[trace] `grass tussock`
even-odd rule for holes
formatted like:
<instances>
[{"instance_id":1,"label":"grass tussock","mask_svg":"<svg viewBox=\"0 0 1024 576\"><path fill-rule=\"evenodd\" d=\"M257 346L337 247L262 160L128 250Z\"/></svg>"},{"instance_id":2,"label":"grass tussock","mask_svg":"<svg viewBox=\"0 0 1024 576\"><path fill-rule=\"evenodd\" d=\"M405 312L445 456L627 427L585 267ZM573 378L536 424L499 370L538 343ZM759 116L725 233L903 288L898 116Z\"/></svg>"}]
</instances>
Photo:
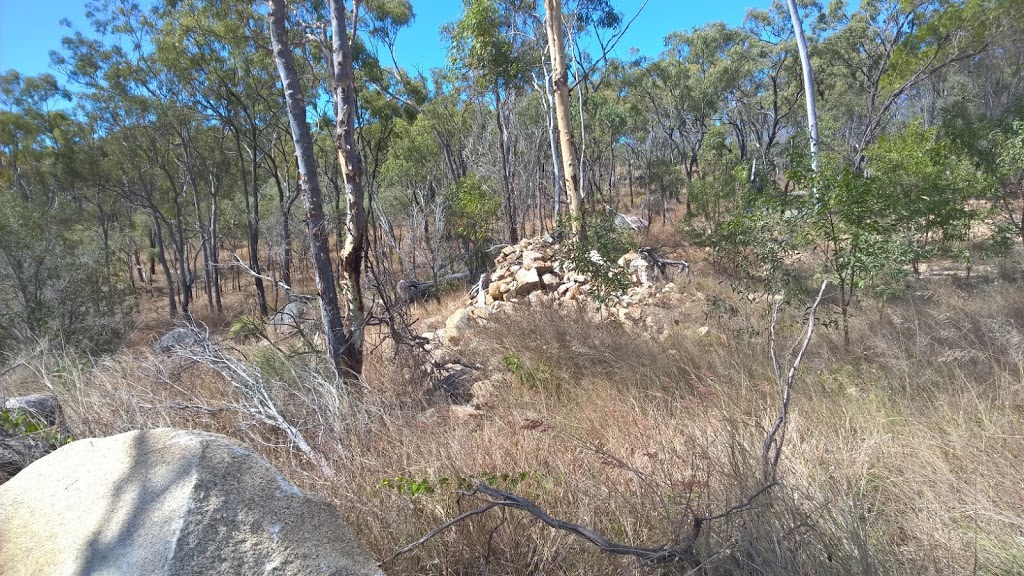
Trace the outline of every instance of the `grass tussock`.
<instances>
[{"instance_id":1,"label":"grass tussock","mask_svg":"<svg viewBox=\"0 0 1024 576\"><path fill-rule=\"evenodd\" d=\"M379 559L478 504L455 489L464 481L482 478L534 500L555 517L588 526L614 540L641 546L677 545L689 532L695 517L722 512L760 490L760 444L776 409L778 393L768 359L763 302L738 297L719 284L698 279L682 288L684 308L673 312L677 324L664 339L640 336L614 323L593 324L583 312L527 307L472 332L462 356L478 365L496 389L483 415L457 417L405 358L395 358L385 345L370 356L362 392L336 391L316 361L286 357L270 346L249 346L236 354L258 374L283 414L325 458L330 474L290 447L287 436L253 416L239 390L210 368L184 359L132 354L96 362L52 356L33 365L62 399L72 430L79 436L104 435L136 428L171 426L211 430L236 437L261 451L300 485L334 502ZM754 502L754 507L705 524L697 546L706 574L1024 574L1024 293L1004 282L964 290L938 280L901 299L859 308L849 349L827 311L798 379L778 485ZM493 511L466 521L383 567L391 574L650 574L674 572L637 568L634 560L607 555L570 535L551 530L522 513ZM784 313L782 355L797 337L803 312L797 305ZM7 394L33 387L24 376Z\"/></svg>"}]
</instances>

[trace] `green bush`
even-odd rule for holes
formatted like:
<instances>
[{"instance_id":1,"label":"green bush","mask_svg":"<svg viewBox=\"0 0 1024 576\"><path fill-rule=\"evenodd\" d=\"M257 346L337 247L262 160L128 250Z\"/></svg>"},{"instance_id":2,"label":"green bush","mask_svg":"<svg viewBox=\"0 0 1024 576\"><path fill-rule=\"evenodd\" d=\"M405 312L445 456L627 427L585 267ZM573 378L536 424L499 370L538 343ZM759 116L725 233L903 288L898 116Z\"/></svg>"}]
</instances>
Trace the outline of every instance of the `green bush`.
<instances>
[{"instance_id":1,"label":"green bush","mask_svg":"<svg viewBox=\"0 0 1024 576\"><path fill-rule=\"evenodd\" d=\"M632 285L627 269L617 264L618 259L625 254L637 248L637 243L629 232L616 224L615 214L607 213L583 218L581 233L562 241L557 251L556 257L570 265L576 273L584 275L590 279L591 297L600 302L604 302L613 297L627 291ZM572 222L570 218L564 218L558 227L563 230L570 230Z\"/></svg>"}]
</instances>

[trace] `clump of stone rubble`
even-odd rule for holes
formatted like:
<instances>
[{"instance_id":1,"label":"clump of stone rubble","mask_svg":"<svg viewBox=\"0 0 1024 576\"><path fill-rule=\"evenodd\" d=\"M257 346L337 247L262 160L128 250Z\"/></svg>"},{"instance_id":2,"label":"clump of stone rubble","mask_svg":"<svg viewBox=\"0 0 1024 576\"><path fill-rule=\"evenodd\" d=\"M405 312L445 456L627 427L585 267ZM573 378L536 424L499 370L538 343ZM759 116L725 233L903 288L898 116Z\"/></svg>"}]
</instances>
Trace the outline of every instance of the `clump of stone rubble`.
<instances>
[{"instance_id":1,"label":"clump of stone rubble","mask_svg":"<svg viewBox=\"0 0 1024 576\"><path fill-rule=\"evenodd\" d=\"M429 349L442 345L457 345L472 324L485 324L492 315L508 313L518 303L585 306L596 321L620 321L632 328L653 324L647 321L651 304L664 294L676 292L675 275L664 266L665 261L675 264L679 274L689 272L684 261L659 259L649 248L625 254L616 262L629 276L631 285L628 290L605 297L599 302L594 297L598 289L588 276L575 272L572 263L558 258L558 245L549 237L524 240L504 248L496 259L494 272L484 275L473 290L465 306L450 316L440 330L423 334ZM592 258L601 258L595 251Z\"/></svg>"},{"instance_id":2,"label":"clump of stone rubble","mask_svg":"<svg viewBox=\"0 0 1024 576\"><path fill-rule=\"evenodd\" d=\"M502 249L492 272L483 275L470 294L465 306L457 310L447 318L444 327L421 335L424 347L430 354L429 370L443 380L456 380L473 368L458 360L457 348L474 325L485 325L497 314L513 314L520 304L584 307L596 322L619 321L632 330L662 331L664 310L658 307L677 301L680 296L674 278L689 273L686 262L661 259L650 247L622 255L617 262L619 269L628 273L630 288L598 300L594 298L599 289L588 276L577 272L572 263L558 258L558 244L549 237L526 239ZM595 251L590 258L601 258Z\"/></svg>"}]
</instances>

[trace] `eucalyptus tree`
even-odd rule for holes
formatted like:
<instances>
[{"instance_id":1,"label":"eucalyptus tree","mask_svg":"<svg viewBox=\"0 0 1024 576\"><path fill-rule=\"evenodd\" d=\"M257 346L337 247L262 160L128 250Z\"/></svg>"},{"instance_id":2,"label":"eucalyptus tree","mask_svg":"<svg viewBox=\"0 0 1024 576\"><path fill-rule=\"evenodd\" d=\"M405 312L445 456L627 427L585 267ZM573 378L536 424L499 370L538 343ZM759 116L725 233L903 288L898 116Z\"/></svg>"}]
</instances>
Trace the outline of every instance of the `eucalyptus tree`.
<instances>
[{"instance_id":1,"label":"eucalyptus tree","mask_svg":"<svg viewBox=\"0 0 1024 576\"><path fill-rule=\"evenodd\" d=\"M274 169L269 163L271 143L283 125L280 107L274 95L276 78L272 59L264 40L267 36L264 18L246 3L210 2L206 0L164 0L155 6L155 18L161 23L154 35L155 58L181 86L181 98L186 105L202 113L208 121L226 129L231 136L232 150L245 209L246 239L248 250L248 267L252 270L259 313L268 315L266 291L260 257L261 223L261 192L264 182L274 180ZM209 200L211 215L204 245L212 247L207 258L214 263L213 274L217 275L216 189L211 188Z\"/></svg>"},{"instance_id":2,"label":"eucalyptus tree","mask_svg":"<svg viewBox=\"0 0 1024 576\"><path fill-rule=\"evenodd\" d=\"M845 141L851 163L857 172L864 171L868 147L891 126L910 90L959 62L970 61L986 50L991 29L1000 4L1000 0L943 0L907 3L894 0L873 0L861 3L859 9L842 22L841 28L821 43L822 56L828 63L824 89L829 93L844 96L832 98L826 108L841 132L835 136Z\"/></svg>"},{"instance_id":3,"label":"eucalyptus tree","mask_svg":"<svg viewBox=\"0 0 1024 576\"><path fill-rule=\"evenodd\" d=\"M509 242L519 241L516 189L511 158L511 135L507 125L507 100L524 87L532 71L536 69L540 51L536 43L536 36L529 32L535 24L534 18L537 12L534 0L464 0L465 11L461 19L447 27L447 34L451 40L449 59L454 68L464 73L469 83L480 92L489 93L492 99L497 130L501 165L501 182L504 192L504 209Z\"/></svg>"},{"instance_id":4,"label":"eucalyptus tree","mask_svg":"<svg viewBox=\"0 0 1024 576\"><path fill-rule=\"evenodd\" d=\"M307 107L287 30L287 14L284 0L270 0L268 15L269 26L274 55L283 88L305 204L307 220L307 230L314 262L314 271L320 304L328 353L335 367L340 372L359 374L361 367L361 361L353 363L346 354L346 349L351 350L341 315L333 268L331 264L327 232L324 218L322 196L312 138L306 116Z\"/></svg>"},{"instance_id":5,"label":"eucalyptus tree","mask_svg":"<svg viewBox=\"0 0 1024 576\"><path fill-rule=\"evenodd\" d=\"M791 18L801 64L809 138L809 147L812 171L817 172L818 166L819 135L815 94L814 76L802 22L796 0L787 0L787 6Z\"/></svg>"},{"instance_id":6,"label":"eucalyptus tree","mask_svg":"<svg viewBox=\"0 0 1024 576\"><path fill-rule=\"evenodd\" d=\"M568 195L573 231L579 233L582 222L581 198L576 163L577 154L571 122L568 76L563 34L562 11L562 0L545 0L545 25L548 42L548 52L551 62L551 74L550 85L554 93L554 105L558 128L562 173L565 189Z\"/></svg>"},{"instance_id":7,"label":"eucalyptus tree","mask_svg":"<svg viewBox=\"0 0 1024 576\"><path fill-rule=\"evenodd\" d=\"M793 114L799 103L803 84L799 80L800 70L795 53L797 49L792 25L781 2L775 2L769 10L749 10L742 27L747 36L749 66L739 93L739 113L743 117L746 128L756 147L761 166L766 169L775 159L773 152L786 130L793 126Z\"/></svg>"},{"instance_id":8,"label":"eucalyptus tree","mask_svg":"<svg viewBox=\"0 0 1024 576\"><path fill-rule=\"evenodd\" d=\"M123 270L115 265L130 224L130 212L101 186L106 164L101 150L89 127L60 102L69 96L52 75L26 77L11 70L0 75L0 347L10 350L34 340L57 339L66 344L104 352L119 345L133 307Z\"/></svg>"}]
</instances>

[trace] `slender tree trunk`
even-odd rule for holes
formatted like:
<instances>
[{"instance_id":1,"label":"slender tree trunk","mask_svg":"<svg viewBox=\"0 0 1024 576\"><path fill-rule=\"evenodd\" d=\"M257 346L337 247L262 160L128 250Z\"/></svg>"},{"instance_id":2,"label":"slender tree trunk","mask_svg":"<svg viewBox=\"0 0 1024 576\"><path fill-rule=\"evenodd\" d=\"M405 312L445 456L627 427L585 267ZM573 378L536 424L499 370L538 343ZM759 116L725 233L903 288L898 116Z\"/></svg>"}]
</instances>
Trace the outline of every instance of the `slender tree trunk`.
<instances>
[{"instance_id":1,"label":"slender tree trunk","mask_svg":"<svg viewBox=\"0 0 1024 576\"><path fill-rule=\"evenodd\" d=\"M217 224L218 220L217 183L215 179L211 177L210 188L210 203L209 224L210 246L210 259L212 271L213 287L215 308L218 314L222 314L223 310L221 284L221 279L219 263L219 233Z\"/></svg>"},{"instance_id":2,"label":"slender tree trunk","mask_svg":"<svg viewBox=\"0 0 1024 576\"><path fill-rule=\"evenodd\" d=\"M244 156L241 141L240 128L234 127L234 132L236 152L239 158L242 173L243 193L246 215L247 242L249 267L258 275L253 277L257 294L257 300L261 316L268 316L268 308L266 300L265 287L262 277L258 250L259 242L259 204L255 155L255 151L252 151L252 165L241 160ZM250 179L245 173L251 169L251 188Z\"/></svg>"},{"instance_id":3,"label":"slender tree trunk","mask_svg":"<svg viewBox=\"0 0 1024 576\"><path fill-rule=\"evenodd\" d=\"M156 247L156 254L164 274L167 288L167 294L170 318L176 318L178 311L176 299L175 286L170 267L167 261L166 254L161 229L159 222L155 222L153 229L154 232L152 237Z\"/></svg>"},{"instance_id":4,"label":"slender tree trunk","mask_svg":"<svg viewBox=\"0 0 1024 576\"><path fill-rule=\"evenodd\" d=\"M359 373L346 363L344 352L346 341L331 262L322 199L312 139L306 117L306 104L301 88L293 54L287 39L284 0L269 0L269 12L268 17L274 56L282 83L292 137L295 147L306 210L308 234L312 256L315 264L315 279L318 291L328 352L335 367L340 373Z\"/></svg>"},{"instance_id":5,"label":"slender tree trunk","mask_svg":"<svg viewBox=\"0 0 1024 576\"><path fill-rule=\"evenodd\" d=\"M502 101L499 88L496 84L493 91L495 103L495 110L502 167L503 182L506 200L505 202L506 218L509 234L509 244L516 244L519 240L514 192L512 187L505 124L502 117Z\"/></svg>"},{"instance_id":6,"label":"slender tree trunk","mask_svg":"<svg viewBox=\"0 0 1024 576\"><path fill-rule=\"evenodd\" d=\"M203 286L206 297L208 312L212 312L214 307L212 266L210 253L213 251L207 229L203 225L204 219L201 211L197 178L195 174L195 168L189 153L189 145L183 136L180 142L184 151L184 157L183 162L186 174L192 194L193 206L196 219L196 227L200 237L200 246L203 263Z\"/></svg>"},{"instance_id":7,"label":"slender tree trunk","mask_svg":"<svg viewBox=\"0 0 1024 576\"><path fill-rule=\"evenodd\" d=\"M554 92L551 75L544 66L545 75L544 82L545 107L548 133L548 137L553 169L552 175L554 204L554 216L556 223L561 214L561 203L564 186L562 175L562 161L559 154L559 143L557 135L557 120L555 116Z\"/></svg>"},{"instance_id":8,"label":"slender tree trunk","mask_svg":"<svg viewBox=\"0 0 1024 576\"><path fill-rule=\"evenodd\" d=\"M156 264L155 253L157 246L156 233L152 227L149 231L149 252L147 255L149 270L149 277L147 283L152 290L152 280L156 273Z\"/></svg>"},{"instance_id":9,"label":"slender tree trunk","mask_svg":"<svg viewBox=\"0 0 1024 576\"><path fill-rule=\"evenodd\" d=\"M143 268L139 254L137 250L133 250L134 263L134 267L138 277L140 285L144 286L148 284L147 283L144 273Z\"/></svg>"},{"instance_id":10,"label":"slender tree trunk","mask_svg":"<svg viewBox=\"0 0 1024 576\"><path fill-rule=\"evenodd\" d=\"M344 0L330 0L333 47L333 70L332 82L335 111L335 134L338 160L343 176L346 195L346 210L345 243L342 252L341 270L346 289L348 330L346 344L344 351L345 361L350 370L357 374L361 373L363 358L363 337L365 314L362 292L361 277L366 239L366 220L364 204L365 195L361 160L355 144L355 121L356 107L353 59L347 32Z\"/></svg>"},{"instance_id":11,"label":"slender tree trunk","mask_svg":"<svg viewBox=\"0 0 1024 576\"><path fill-rule=\"evenodd\" d=\"M562 28L562 0L545 0L546 23L549 51L552 65L551 80L554 92L555 111L557 120L564 186L568 197L573 231L577 233L581 231L582 217L581 197L576 162L576 151L570 119L571 115L570 109L566 59Z\"/></svg>"},{"instance_id":12,"label":"slender tree trunk","mask_svg":"<svg viewBox=\"0 0 1024 576\"><path fill-rule=\"evenodd\" d=\"M818 168L818 151L819 139L817 115L816 111L814 78L801 20L795 0L786 0L793 25L802 67L806 109L809 133L809 143L812 169L816 175Z\"/></svg>"},{"instance_id":13,"label":"slender tree trunk","mask_svg":"<svg viewBox=\"0 0 1024 576\"><path fill-rule=\"evenodd\" d=\"M172 239L175 249L178 271L179 293L182 313L187 320L191 320L191 312L190 308L193 296L194 276L194 271L189 260L189 251L185 236L185 228L183 219L180 213L180 206L176 206L176 217L174 229L172 233Z\"/></svg>"}]
</instances>

